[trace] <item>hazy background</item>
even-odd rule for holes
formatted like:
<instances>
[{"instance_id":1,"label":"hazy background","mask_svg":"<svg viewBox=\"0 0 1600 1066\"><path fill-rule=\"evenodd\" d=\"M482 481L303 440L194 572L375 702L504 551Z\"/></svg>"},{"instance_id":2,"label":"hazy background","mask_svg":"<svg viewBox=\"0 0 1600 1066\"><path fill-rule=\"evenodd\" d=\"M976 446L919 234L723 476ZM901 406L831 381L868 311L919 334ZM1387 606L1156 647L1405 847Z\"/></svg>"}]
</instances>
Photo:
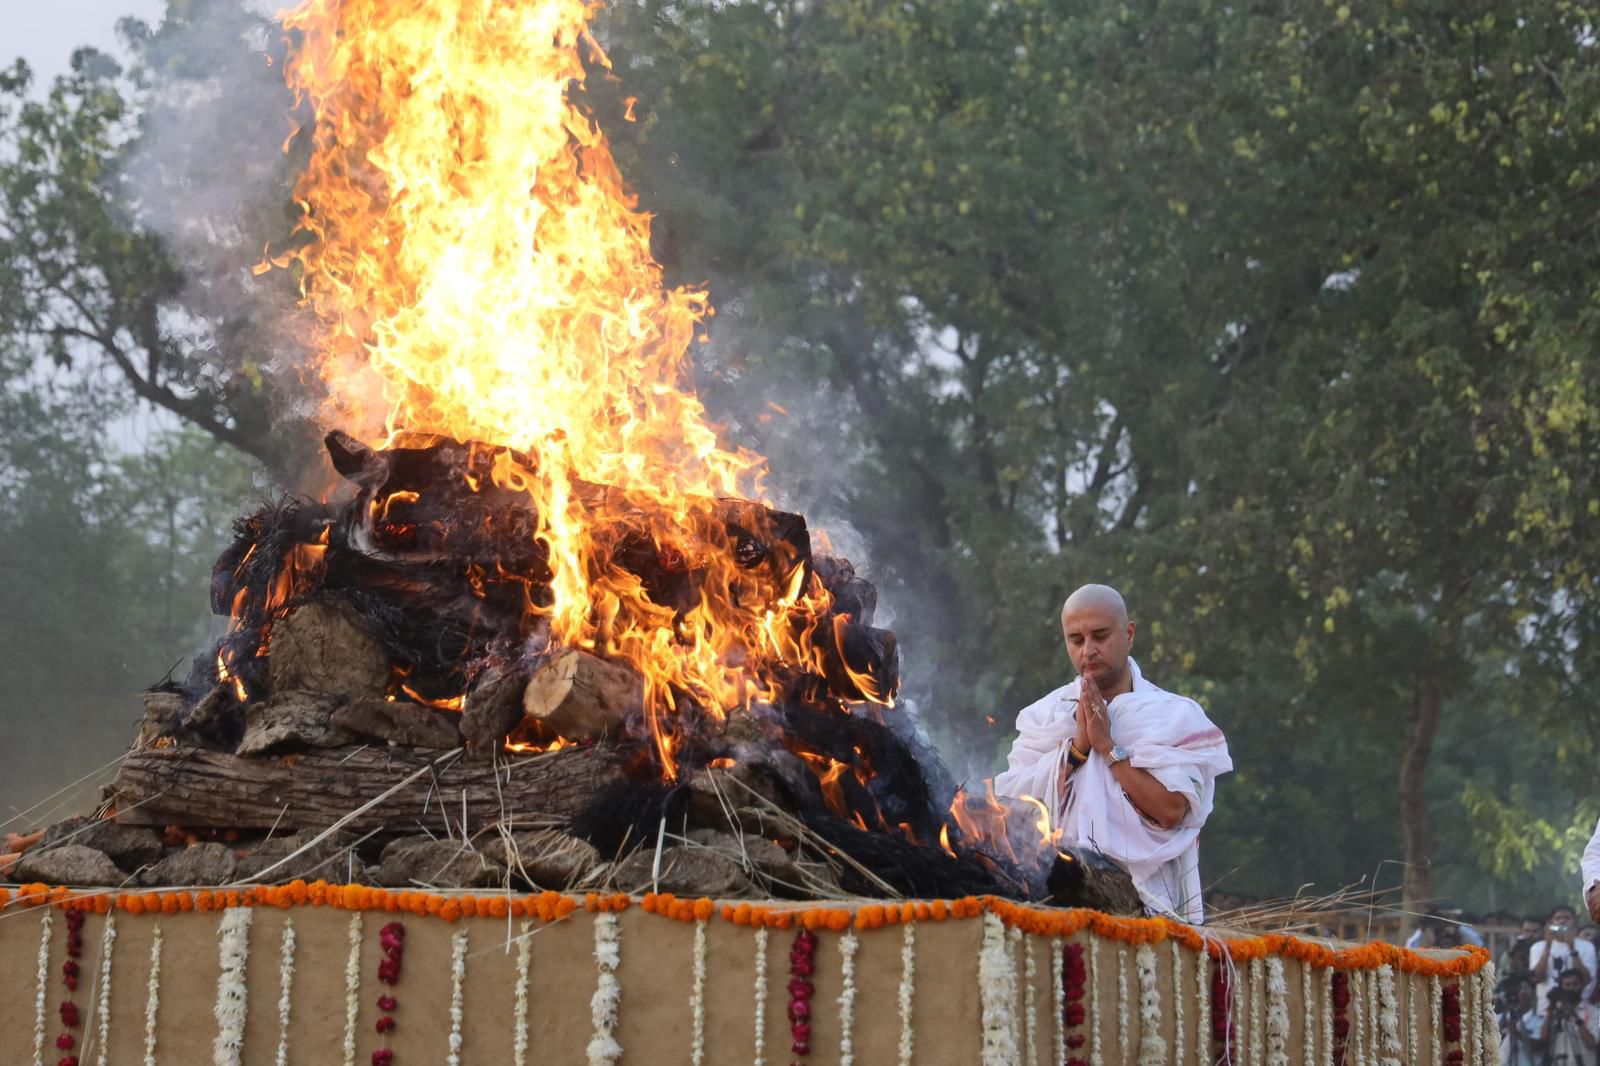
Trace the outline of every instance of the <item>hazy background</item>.
<instances>
[{"instance_id":1,"label":"hazy background","mask_svg":"<svg viewBox=\"0 0 1600 1066\"><path fill-rule=\"evenodd\" d=\"M619 0L595 22L621 81L591 80L586 100L655 220L656 253L674 283L709 284L717 312L696 382L730 438L769 455L778 502L802 510L878 583L902 646L908 694L959 776L979 778L1002 764L1016 710L1068 679L1055 613L1067 590L1090 579L1119 585L1141 627L1136 653L1153 680L1205 701L1236 755L1206 834L1205 878L1220 890L1271 896L1373 884L1476 909L1540 910L1575 895L1575 861L1600 808L1590 784L1600 750L1593 582L1600 566L1600 374L1595 373L1600 82L1591 28L1561 5L1287 1L1242 10L1150 4L1000 5L974 0L902 5ZM0 802L16 810L87 774L83 786L11 825L41 823L88 799L138 720L138 694L207 642L207 574L234 516L312 476L314 449L287 280L246 268L291 222L281 35L234 0L33 4L2 0L0 62L27 61L0 89L0 630ZM639 97L638 122L621 121L623 95Z\"/></svg>"}]
</instances>

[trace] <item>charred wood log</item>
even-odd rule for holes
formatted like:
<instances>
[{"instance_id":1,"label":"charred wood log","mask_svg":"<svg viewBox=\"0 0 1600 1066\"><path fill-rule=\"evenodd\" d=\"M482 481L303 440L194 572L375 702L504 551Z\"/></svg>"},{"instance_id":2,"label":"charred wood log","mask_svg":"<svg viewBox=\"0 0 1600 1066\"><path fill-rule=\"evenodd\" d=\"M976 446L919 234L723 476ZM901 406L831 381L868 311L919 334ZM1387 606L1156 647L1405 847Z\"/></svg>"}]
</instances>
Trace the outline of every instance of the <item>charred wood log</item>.
<instances>
[{"instance_id":1,"label":"charred wood log","mask_svg":"<svg viewBox=\"0 0 1600 1066\"><path fill-rule=\"evenodd\" d=\"M833 599L832 610L834 614L847 615L855 622L867 626L872 625L878 600L877 590L871 583L858 576L849 560L829 555L817 555L812 560L814 573Z\"/></svg>"},{"instance_id":2,"label":"charred wood log","mask_svg":"<svg viewBox=\"0 0 1600 1066\"><path fill-rule=\"evenodd\" d=\"M637 672L625 664L601 658L577 649L569 649L555 654L533 673L524 691L523 708L525 717L539 724L545 734L576 740L597 739L622 734L629 720L643 713L643 680Z\"/></svg>"},{"instance_id":3,"label":"charred wood log","mask_svg":"<svg viewBox=\"0 0 1600 1066\"><path fill-rule=\"evenodd\" d=\"M487 825L507 817L564 821L587 809L595 796L624 784L625 751L613 746L595 746L515 759L499 767L463 764L455 753L417 752L399 748L320 751L277 760L257 760L194 748L153 749L129 754L113 784L118 822L129 825L207 827L227 829L322 829L339 822L350 832L403 831L420 826L439 833L449 823L457 833L463 813L471 826Z\"/></svg>"},{"instance_id":4,"label":"charred wood log","mask_svg":"<svg viewBox=\"0 0 1600 1066\"><path fill-rule=\"evenodd\" d=\"M522 720L524 693L528 680L524 671L515 667L488 671L480 677L466 698L463 709L461 729L471 759L489 761L503 748L506 739Z\"/></svg>"},{"instance_id":5,"label":"charred wood log","mask_svg":"<svg viewBox=\"0 0 1600 1066\"><path fill-rule=\"evenodd\" d=\"M1054 903L1069 907L1085 907L1116 915L1139 916L1144 915L1144 906L1128 872L1100 852L1085 848L1063 848L1057 852L1047 879L1047 888Z\"/></svg>"}]
</instances>

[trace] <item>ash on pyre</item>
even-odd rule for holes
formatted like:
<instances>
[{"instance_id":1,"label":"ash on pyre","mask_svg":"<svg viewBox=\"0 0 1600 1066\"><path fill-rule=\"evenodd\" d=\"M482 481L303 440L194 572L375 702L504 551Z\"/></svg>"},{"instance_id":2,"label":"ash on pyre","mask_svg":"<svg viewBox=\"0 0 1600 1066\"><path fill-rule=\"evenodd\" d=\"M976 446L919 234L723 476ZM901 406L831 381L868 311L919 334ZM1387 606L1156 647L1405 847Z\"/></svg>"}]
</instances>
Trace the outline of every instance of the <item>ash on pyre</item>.
<instances>
[{"instance_id":1,"label":"ash on pyre","mask_svg":"<svg viewBox=\"0 0 1600 1066\"><path fill-rule=\"evenodd\" d=\"M142 748L129 758L114 788L120 825L178 826L195 837L244 832L227 876L367 876L384 883L592 885L730 894L1039 894L1041 848L1010 849L999 804L958 794L894 707L899 669L894 635L872 625L877 593L845 560L815 550L803 518L760 504L760 457L722 447L688 381L686 354L711 313L704 293L667 288L649 249L649 222L625 188L599 128L580 106L586 73L607 63L587 28L587 1L310 0L284 18L293 43L286 77L315 121L296 133L312 150L294 193L301 217L293 246L272 250L257 272L290 271L311 328L332 466L345 483L324 501L290 500L244 519L215 572L212 604L232 628L185 685L149 695ZM275 829L312 835L251 847L251 840ZM224 875L183 868L190 883Z\"/></svg>"}]
</instances>

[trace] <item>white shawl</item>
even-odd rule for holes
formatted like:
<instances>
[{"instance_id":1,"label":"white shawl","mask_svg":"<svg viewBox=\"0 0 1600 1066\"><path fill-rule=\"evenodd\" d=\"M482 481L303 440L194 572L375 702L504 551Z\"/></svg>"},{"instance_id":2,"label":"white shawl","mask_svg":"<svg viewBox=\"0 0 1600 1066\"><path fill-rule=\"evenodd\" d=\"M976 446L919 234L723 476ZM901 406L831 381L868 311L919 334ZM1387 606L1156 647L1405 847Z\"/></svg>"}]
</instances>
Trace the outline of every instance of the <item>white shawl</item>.
<instances>
[{"instance_id":1,"label":"white shawl","mask_svg":"<svg viewBox=\"0 0 1600 1066\"><path fill-rule=\"evenodd\" d=\"M1063 844L1095 848L1125 867L1149 910L1198 924L1203 919L1198 864L1198 835L1213 806L1215 776L1233 769L1224 736L1195 701L1163 690L1145 680L1136 662L1129 660L1134 689L1108 701L1112 739L1130 752L1131 765L1151 772L1168 790L1186 796L1189 810L1178 826L1168 831L1146 820L1131 804L1099 753L1091 752L1088 761L1069 777L1065 796L1057 788L1068 744L1076 732L1077 679L1021 711L1016 722L1019 735L1008 758L1008 769L994 780L996 794L1013 797L1032 796L1043 802L1061 827Z\"/></svg>"}]
</instances>

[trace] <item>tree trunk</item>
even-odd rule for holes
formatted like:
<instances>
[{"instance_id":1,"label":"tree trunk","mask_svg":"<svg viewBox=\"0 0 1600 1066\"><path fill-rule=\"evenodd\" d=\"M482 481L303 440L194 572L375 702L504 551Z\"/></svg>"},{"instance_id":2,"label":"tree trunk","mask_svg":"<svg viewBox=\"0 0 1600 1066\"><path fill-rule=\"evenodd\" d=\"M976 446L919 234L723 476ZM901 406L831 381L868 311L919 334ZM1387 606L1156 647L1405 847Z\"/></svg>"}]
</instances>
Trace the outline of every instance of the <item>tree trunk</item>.
<instances>
[{"instance_id":1,"label":"tree trunk","mask_svg":"<svg viewBox=\"0 0 1600 1066\"><path fill-rule=\"evenodd\" d=\"M1417 917L1431 901L1431 846L1425 786L1426 773L1432 746L1439 728L1444 698L1443 689L1431 680L1418 683L1415 698L1415 714L1412 733L1402 760L1399 778L1400 815L1405 847L1405 865L1402 883L1401 937L1407 937L1416 924Z\"/></svg>"}]
</instances>

